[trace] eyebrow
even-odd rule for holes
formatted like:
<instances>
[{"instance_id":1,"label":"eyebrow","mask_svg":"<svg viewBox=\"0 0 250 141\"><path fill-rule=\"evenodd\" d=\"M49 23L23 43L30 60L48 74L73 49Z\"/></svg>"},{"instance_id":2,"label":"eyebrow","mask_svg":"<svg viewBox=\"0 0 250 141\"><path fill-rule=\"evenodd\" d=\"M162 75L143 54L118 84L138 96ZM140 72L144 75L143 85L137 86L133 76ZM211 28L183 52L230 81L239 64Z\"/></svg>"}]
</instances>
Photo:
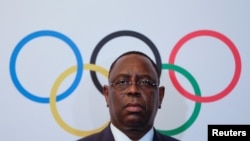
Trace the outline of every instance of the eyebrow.
<instances>
[{"instance_id":1,"label":"eyebrow","mask_svg":"<svg viewBox=\"0 0 250 141\"><path fill-rule=\"evenodd\" d=\"M159 80L157 79L156 79L153 77L147 74L136 74L135 78L138 79L148 79L152 81L156 81L155 82ZM129 74L117 74L119 75L115 76L114 80L121 78L128 79L130 79L132 76Z\"/></svg>"}]
</instances>

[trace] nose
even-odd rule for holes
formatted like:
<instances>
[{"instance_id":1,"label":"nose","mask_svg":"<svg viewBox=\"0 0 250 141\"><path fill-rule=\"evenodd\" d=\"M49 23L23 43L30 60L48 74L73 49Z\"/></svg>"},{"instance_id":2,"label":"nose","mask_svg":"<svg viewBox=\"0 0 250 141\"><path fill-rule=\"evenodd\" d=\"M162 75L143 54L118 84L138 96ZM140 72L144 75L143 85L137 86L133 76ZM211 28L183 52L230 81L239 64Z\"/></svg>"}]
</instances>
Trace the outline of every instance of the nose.
<instances>
[{"instance_id":1,"label":"nose","mask_svg":"<svg viewBox=\"0 0 250 141\"><path fill-rule=\"evenodd\" d=\"M138 85L135 83L130 83L129 87L127 89L127 95L130 96L134 96L138 97L142 95L141 94L139 90Z\"/></svg>"}]
</instances>

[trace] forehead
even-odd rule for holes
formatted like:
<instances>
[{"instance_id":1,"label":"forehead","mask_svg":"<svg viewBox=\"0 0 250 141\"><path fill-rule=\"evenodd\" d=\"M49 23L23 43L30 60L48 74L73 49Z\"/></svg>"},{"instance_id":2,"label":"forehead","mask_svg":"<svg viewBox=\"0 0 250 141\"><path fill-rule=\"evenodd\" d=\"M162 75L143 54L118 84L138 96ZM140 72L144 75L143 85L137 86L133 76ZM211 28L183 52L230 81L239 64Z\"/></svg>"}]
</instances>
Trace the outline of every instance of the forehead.
<instances>
[{"instance_id":1,"label":"forehead","mask_svg":"<svg viewBox=\"0 0 250 141\"><path fill-rule=\"evenodd\" d=\"M135 75L148 75L148 76L153 78L156 77L157 79L157 73L153 65L150 60L146 57L141 55L135 54L128 54L130 55L126 55L118 59L116 63L114 64L113 68L110 73L110 78L115 77L118 75L124 75L124 74L132 76Z\"/></svg>"}]
</instances>

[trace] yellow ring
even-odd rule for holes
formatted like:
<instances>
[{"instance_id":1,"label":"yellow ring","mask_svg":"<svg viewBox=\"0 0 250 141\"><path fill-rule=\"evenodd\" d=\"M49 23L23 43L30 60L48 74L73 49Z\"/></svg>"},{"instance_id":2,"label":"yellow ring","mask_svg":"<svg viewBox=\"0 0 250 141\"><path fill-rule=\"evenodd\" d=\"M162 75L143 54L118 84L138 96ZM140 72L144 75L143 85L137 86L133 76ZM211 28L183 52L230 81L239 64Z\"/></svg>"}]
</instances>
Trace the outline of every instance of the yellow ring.
<instances>
[{"instance_id":1,"label":"yellow ring","mask_svg":"<svg viewBox=\"0 0 250 141\"><path fill-rule=\"evenodd\" d=\"M104 129L109 123L109 121L105 123L105 124L98 128L93 130L88 130L84 131L73 128L63 121L63 120L60 116L57 110L56 103L56 97L57 91L62 81L68 76L77 70L76 66L73 66L64 71L56 80L52 88L50 96L50 108L52 112L52 114L57 123L65 130L70 133L79 136L87 136L91 134L96 133ZM89 70L94 70L102 74L107 77L108 77L108 71L101 67L93 64L85 64L83 68Z\"/></svg>"}]
</instances>

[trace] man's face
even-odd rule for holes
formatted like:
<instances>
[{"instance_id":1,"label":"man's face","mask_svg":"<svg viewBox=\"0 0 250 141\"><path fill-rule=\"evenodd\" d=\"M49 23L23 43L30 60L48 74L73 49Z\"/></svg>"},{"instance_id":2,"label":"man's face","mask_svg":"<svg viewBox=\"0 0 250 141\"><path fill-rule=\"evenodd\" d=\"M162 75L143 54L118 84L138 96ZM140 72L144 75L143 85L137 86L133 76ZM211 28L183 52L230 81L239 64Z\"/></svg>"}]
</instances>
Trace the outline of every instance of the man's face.
<instances>
[{"instance_id":1,"label":"man's face","mask_svg":"<svg viewBox=\"0 0 250 141\"><path fill-rule=\"evenodd\" d=\"M159 82L156 70L151 63L146 57L139 55L134 54L130 54L122 57L116 63L110 73L109 80L110 83L114 83L109 86L104 86L104 95L110 111L111 121L113 124L121 130L149 130L153 125L155 116L159 107L160 107L164 94L164 87L158 87L158 85L154 85L150 86L146 85L143 85L145 80L149 80L151 84L158 84ZM127 82L133 82L129 84L124 86ZM140 84L136 84L136 82L140 82Z\"/></svg>"}]
</instances>

